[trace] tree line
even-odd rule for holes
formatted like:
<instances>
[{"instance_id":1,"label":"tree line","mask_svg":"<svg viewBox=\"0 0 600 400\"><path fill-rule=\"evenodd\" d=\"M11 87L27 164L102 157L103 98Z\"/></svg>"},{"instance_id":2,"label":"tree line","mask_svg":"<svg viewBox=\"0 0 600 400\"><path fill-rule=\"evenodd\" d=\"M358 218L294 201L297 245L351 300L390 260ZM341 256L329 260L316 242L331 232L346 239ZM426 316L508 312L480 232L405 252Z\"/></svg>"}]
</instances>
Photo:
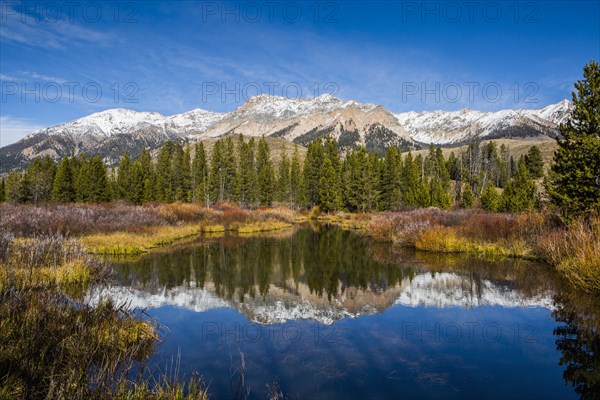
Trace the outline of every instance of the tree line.
<instances>
[{"instance_id":1,"label":"tree line","mask_svg":"<svg viewBox=\"0 0 600 400\"><path fill-rule=\"evenodd\" d=\"M440 147L430 146L427 155L401 154L399 148L389 147L383 157L360 146L341 154L336 140L330 136L316 139L308 145L306 156L302 159L296 144L292 152L283 147L278 162L274 163L266 138L245 138L240 135L237 139L230 137L216 141L209 155L203 142L184 146L170 141L160 148L155 161L146 149L134 161L126 151L117 168L110 168L97 156L88 159L85 155L65 157L57 164L49 157L34 159L25 172L13 172L0 181L0 200L14 203L73 202L102 202L122 200L135 204L154 202L196 202L209 207L219 202L232 201L246 207L270 206L274 201L297 207L318 207L327 212L342 210L362 212L431 206L446 209L453 206L472 207L478 203L488 211L518 211L531 210L538 206L539 200L534 179L544 176L544 164L539 149L533 145L527 154L515 160L506 145L471 143L465 151L445 158Z\"/></svg>"}]
</instances>

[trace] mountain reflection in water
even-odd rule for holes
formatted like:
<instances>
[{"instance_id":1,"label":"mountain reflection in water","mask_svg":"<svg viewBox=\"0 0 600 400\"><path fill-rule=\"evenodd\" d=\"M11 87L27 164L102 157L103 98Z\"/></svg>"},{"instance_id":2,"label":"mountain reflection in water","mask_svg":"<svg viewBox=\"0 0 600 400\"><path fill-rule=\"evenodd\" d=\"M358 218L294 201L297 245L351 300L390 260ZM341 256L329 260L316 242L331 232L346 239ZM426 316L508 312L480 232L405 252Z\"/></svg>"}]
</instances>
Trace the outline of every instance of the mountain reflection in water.
<instances>
[{"instance_id":1,"label":"mountain reflection in water","mask_svg":"<svg viewBox=\"0 0 600 400\"><path fill-rule=\"evenodd\" d=\"M447 310L452 313L470 309L546 309L556 320L552 333L556 339L556 348L563 355L554 362L563 366L563 379L572 385L581 398L596 398L600 388L600 377L597 300L572 291L548 266L520 260L504 259L492 261L459 255L440 255L395 249L387 243L378 243L356 234L327 226L307 226L267 236L242 238L234 236L207 239L166 252L156 253L134 262L124 262L116 264L117 277L113 284L90 293L88 297L93 304L103 296L142 309L175 309L198 313L230 309L242 315L253 324L283 324L292 321L309 321L323 325L337 327L338 321L378 315L390 310L410 310L426 315L425 310ZM390 397L387 390L374 397Z\"/></svg>"}]
</instances>

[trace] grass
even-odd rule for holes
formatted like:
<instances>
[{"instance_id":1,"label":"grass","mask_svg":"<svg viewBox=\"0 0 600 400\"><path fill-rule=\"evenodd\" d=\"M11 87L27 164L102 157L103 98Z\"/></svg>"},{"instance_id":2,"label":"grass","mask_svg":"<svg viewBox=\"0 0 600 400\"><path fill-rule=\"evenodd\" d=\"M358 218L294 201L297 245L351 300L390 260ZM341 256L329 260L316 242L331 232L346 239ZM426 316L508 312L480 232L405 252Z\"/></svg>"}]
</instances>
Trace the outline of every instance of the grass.
<instances>
[{"instance_id":1,"label":"grass","mask_svg":"<svg viewBox=\"0 0 600 400\"><path fill-rule=\"evenodd\" d=\"M478 210L464 210L442 211L435 209L422 209L405 212L393 213L384 213L375 217L366 231L373 237L379 240L392 242L398 245L431 252L446 253L464 253L480 255L487 257L515 257L545 261L553 266L569 280L573 285L586 291L600 293L600 216L593 216L575 221L568 226L564 226L555 215L547 213L499 214L486 213Z\"/></svg>"},{"instance_id":2,"label":"grass","mask_svg":"<svg viewBox=\"0 0 600 400\"><path fill-rule=\"evenodd\" d=\"M368 228L372 219L377 214L373 213L369 214L361 213L348 213L344 212L328 213L323 214L319 206L315 206L310 211L308 215L304 216L304 221L311 220L317 221L323 223L334 225L342 229L349 230L362 230Z\"/></svg>"},{"instance_id":3,"label":"grass","mask_svg":"<svg viewBox=\"0 0 600 400\"><path fill-rule=\"evenodd\" d=\"M283 207L269 208L249 211L225 203L214 209L205 209L197 205L185 204L173 204L160 207L159 214L167 221L172 222L177 221L180 225L166 225L151 227L141 227L137 230L89 234L82 237L81 241L89 253L107 255L139 255L160 247L172 244L185 239L198 237L200 235L217 235L226 232L235 232L246 235L260 232L271 231L290 227L297 221L297 212ZM197 221L195 222L181 222L183 221Z\"/></svg>"},{"instance_id":4,"label":"grass","mask_svg":"<svg viewBox=\"0 0 600 400\"><path fill-rule=\"evenodd\" d=\"M132 255L144 253L158 247L167 245L183 239L198 236L204 229L212 227L199 224L188 224L190 225L172 226L163 226L148 228L140 232L118 232L102 234L95 234L87 235L81 238L81 241L90 253L109 255Z\"/></svg>"},{"instance_id":5,"label":"grass","mask_svg":"<svg viewBox=\"0 0 600 400\"><path fill-rule=\"evenodd\" d=\"M561 229L551 232L540 239L540 245L544 250L548 259L573 285L583 288L587 291L600 293L600 217L595 216L585 220L576 220L566 229Z\"/></svg>"},{"instance_id":6,"label":"grass","mask_svg":"<svg viewBox=\"0 0 600 400\"><path fill-rule=\"evenodd\" d=\"M534 258L531 253L531 249L524 243L520 241L502 242L493 243L475 239L471 239L460 234L456 228L437 226L424 230L415 241L414 247L419 250L443 253L464 253L482 255L489 257L507 256L511 257Z\"/></svg>"},{"instance_id":7,"label":"grass","mask_svg":"<svg viewBox=\"0 0 600 400\"><path fill-rule=\"evenodd\" d=\"M245 223L233 229L240 234L250 234L260 232L264 232L278 230L294 226L292 224L287 222L270 219L265 221L257 221L253 222Z\"/></svg>"}]
</instances>

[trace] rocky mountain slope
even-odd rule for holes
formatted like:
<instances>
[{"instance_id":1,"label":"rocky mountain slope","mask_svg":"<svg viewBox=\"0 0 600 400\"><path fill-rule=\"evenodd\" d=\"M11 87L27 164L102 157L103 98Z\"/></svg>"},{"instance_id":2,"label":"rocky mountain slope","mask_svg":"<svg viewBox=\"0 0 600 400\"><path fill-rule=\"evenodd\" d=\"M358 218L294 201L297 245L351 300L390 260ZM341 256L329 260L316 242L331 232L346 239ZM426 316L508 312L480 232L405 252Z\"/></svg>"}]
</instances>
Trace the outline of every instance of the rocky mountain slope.
<instances>
[{"instance_id":1,"label":"rocky mountain slope","mask_svg":"<svg viewBox=\"0 0 600 400\"><path fill-rule=\"evenodd\" d=\"M140 112L124 109L107 110L56 126L35 131L20 141L0 149L0 170L5 171L23 167L34 157L48 155L56 159L73 154L101 155L108 163L115 163L127 149L135 157L145 148L156 149L169 140L188 142L234 134L276 137L305 145L315 138L331 134L337 139L340 146L345 149L362 143L370 150L382 151L389 146L398 146L405 150L421 148L431 143L454 147L477 138L484 139L507 137L556 136L558 124L567 119L571 103L565 100L538 110L505 110L497 112L483 112L466 109L458 111L409 112L395 115L380 105L341 100L330 95L324 95L310 99L291 99L275 96L261 95L250 98L246 103L229 113L220 113L197 109L181 114L166 116L152 112Z\"/></svg>"}]
</instances>

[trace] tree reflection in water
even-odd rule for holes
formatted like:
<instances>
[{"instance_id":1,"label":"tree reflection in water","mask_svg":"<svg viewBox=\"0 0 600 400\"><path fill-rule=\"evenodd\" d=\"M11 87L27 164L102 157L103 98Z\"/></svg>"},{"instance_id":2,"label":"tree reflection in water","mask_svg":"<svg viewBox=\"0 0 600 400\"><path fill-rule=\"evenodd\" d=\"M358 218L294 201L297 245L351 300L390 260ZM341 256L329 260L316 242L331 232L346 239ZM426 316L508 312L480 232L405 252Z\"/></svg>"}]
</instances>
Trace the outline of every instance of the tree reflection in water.
<instances>
[{"instance_id":1,"label":"tree reflection in water","mask_svg":"<svg viewBox=\"0 0 600 400\"><path fill-rule=\"evenodd\" d=\"M563 377L566 383L572 385L577 393L585 400L591 400L600 399L600 318L599 314L600 306L600 299L582 294L571 288L565 287L560 293L555 296L556 308L553 315L559 325L554 331L557 348L562 354L559 364L565 367Z\"/></svg>"}]
</instances>

